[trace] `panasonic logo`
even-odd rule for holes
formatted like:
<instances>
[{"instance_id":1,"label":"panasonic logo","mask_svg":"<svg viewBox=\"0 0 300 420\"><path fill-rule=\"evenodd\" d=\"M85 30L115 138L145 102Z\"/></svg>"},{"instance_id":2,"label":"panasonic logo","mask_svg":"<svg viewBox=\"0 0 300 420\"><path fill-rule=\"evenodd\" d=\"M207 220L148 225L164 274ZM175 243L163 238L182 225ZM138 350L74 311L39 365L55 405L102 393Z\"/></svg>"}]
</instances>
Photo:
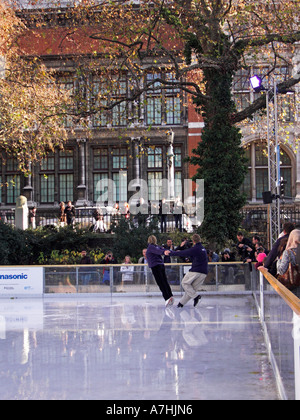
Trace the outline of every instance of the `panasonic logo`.
<instances>
[{"instance_id":1,"label":"panasonic logo","mask_svg":"<svg viewBox=\"0 0 300 420\"><path fill-rule=\"evenodd\" d=\"M20 280L24 279L28 279L28 275L23 273L21 274L12 274L0 275L0 280L15 280L19 279Z\"/></svg>"}]
</instances>

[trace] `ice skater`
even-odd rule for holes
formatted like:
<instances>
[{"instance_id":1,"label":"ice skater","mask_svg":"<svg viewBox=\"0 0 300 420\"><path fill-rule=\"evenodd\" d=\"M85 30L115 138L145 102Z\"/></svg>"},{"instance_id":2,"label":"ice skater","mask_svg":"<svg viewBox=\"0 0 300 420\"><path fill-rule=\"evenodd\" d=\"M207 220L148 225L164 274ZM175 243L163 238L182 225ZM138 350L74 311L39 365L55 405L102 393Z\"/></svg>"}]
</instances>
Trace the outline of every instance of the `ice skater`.
<instances>
[{"instance_id":1,"label":"ice skater","mask_svg":"<svg viewBox=\"0 0 300 420\"><path fill-rule=\"evenodd\" d=\"M180 251L165 251L165 255L167 253L171 256L187 257L191 257L192 262L192 266L190 270L184 277L182 280L182 286L185 292L182 298L178 304L178 307L181 308L192 299L194 300L194 307L196 307L198 303L201 298L201 296L198 292L199 287L204 281L208 272L208 258L206 250L203 246L200 241L200 236L197 234L192 235L193 247Z\"/></svg>"},{"instance_id":2,"label":"ice skater","mask_svg":"<svg viewBox=\"0 0 300 420\"><path fill-rule=\"evenodd\" d=\"M157 239L154 235L150 235L148 239L148 247L146 253L146 257L149 268L151 269L156 282L158 286L161 291L164 298L166 307L173 305L174 301L173 295L169 284L166 276L165 267L162 256L165 252L165 248L157 246Z\"/></svg>"}]
</instances>

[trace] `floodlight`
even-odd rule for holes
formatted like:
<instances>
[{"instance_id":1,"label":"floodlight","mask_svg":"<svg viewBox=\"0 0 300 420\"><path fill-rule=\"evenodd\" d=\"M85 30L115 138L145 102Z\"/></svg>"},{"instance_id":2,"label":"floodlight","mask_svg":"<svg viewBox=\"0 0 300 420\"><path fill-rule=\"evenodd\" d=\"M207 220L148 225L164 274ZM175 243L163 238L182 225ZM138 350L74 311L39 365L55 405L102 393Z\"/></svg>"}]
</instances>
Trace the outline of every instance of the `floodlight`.
<instances>
[{"instance_id":1,"label":"floodlight","mask_svg":"<svg viewBox=\"0 0 300 420\"><path fill-rule=\"evenodd\" d=\"M262 80L259 76L255 75L251 77L250 76L250 81L251 85L255 92L258 92L262 90L263 89Z\"/></svg>"}]
</instances>

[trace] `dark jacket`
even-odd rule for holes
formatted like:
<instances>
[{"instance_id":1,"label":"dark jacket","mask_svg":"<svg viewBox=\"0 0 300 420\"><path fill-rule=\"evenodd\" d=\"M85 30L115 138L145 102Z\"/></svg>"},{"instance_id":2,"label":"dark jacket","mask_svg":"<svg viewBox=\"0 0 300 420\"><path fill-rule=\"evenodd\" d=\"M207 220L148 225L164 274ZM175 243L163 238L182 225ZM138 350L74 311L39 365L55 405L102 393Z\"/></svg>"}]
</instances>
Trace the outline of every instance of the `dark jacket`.
<instances>
[{"instance_id":1,"label":"dark jacket","mask_svg":"<svg viewBox=\"0 0 300 420\"><path fill-rule=\"evenodd\" d=\"M82 257L79 263L80 264L86 265L91 264L92 264L91 258L87 255L84 257ZM86 272L90 272L91 270L91 268L87 267L81 267L83 268L79 268L79 272L83 273Z\"/></svg>"},{"instance_id":2,"label":"dark jacket","mask_svg":"<svg viewBox=\"0 0 300 420\"><path fill-rule=\"evenodd\" d=\"M192 268L189 270L192 272L197 272L205 274L209 273L208 272L208 258L206 250L201 243L197 243L191 248L185 250L179 251L171 251L170 255L172 256L187 257L191 257L192 263Z\"/></svg>"},{"instance_id":3,"label":"dark jacket","mask_svg":"<svg viewBox=\"0 0 300 420\"><path fill-rule=\"evenodd\" d=\"M156 245L150 244L149 244L146 252L146 256L149 268L153 268L155 266L159 265L163 265L164 263L162 259L162 255L164 254L165 250L163 247L160 247Z\"/></svg>"},{"instance_id":4,"label":"dark jacket","mask_svg":"<svg viewBox=\"0 0 300 420\"><path fill-rule=\"evenodd\" d=\"M289 234L286 234L281 237L277 239L267 257L265 262L264 263L264 267L268 269L269 271L271 268L273 263L279 255L279 247L282 239L285 239L289 237Z\"/></svg>"}]
</instances>

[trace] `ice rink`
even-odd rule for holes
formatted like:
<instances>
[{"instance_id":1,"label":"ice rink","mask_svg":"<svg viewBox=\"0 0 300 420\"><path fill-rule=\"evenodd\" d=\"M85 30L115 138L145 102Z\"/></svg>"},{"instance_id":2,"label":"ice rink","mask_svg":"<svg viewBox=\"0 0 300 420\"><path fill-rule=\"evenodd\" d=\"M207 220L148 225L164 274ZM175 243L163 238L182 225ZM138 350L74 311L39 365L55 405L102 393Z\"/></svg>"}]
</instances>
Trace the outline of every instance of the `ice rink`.
<instances>
[{"instance_id":1,"label":"ice rink","mask_svg":"<svg viewBox=\"0 0 300 420\"><path fill-rule=\"evenodd\" d=\"M101 297L97 296L83 297L79 295L65 298L51 296L40 299L0 299L0 400L92 400L209 400L232 399L240 400L265 399L278 399L274 376L270 366L254 301L251 295L204 295L196 309L190 303L181 310L175 306L166 311L162 297L131 297L116 294L112 296ZM175 304L180 300L176 297Z\"/></svg>"}]
</instances>

